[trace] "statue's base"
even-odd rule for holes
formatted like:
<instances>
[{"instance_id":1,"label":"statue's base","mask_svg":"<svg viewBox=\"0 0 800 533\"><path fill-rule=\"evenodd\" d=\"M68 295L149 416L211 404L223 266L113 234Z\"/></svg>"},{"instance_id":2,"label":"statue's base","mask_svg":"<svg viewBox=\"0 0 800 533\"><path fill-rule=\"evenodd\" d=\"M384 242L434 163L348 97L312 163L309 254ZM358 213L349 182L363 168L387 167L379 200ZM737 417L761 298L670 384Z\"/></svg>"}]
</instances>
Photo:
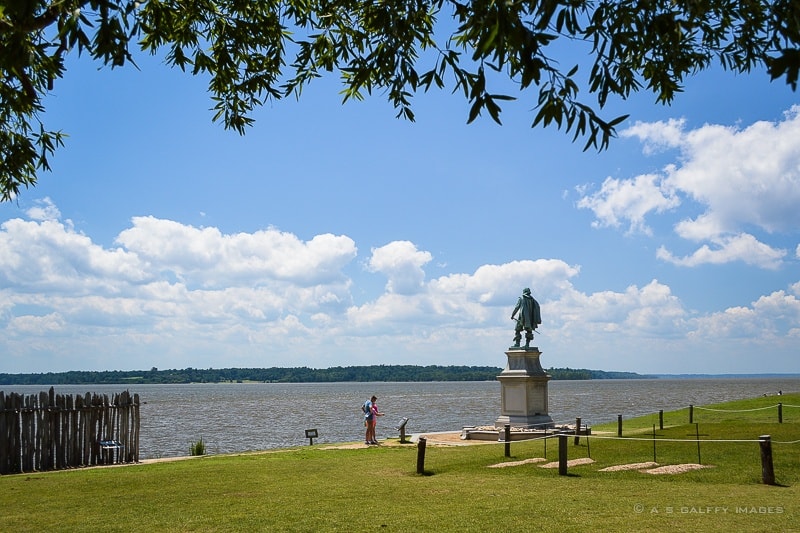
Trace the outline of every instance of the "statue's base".
<instances>
[{"instance_id":1,"label":"statue's base","mask_svg":"<svg viewBox=\"0 0 800 533\"><path fill-rule=\"evenodd\" d=\"M512 416L502 415L495 420L495 428L504 428L505 425L509 425L513 427L527 429L550 429L554 427L554 421L548 414L539 414L538 415L528 416Z\"/></svg>"},{"instance_id":2,"label":"statue's base","mask_svg":"<svg viewBox=\"0 0 800 533\"><path fill-rule=\"evenodd\" d=\"M556 433L572 435L591 435L591 427L582 424L579 428L573 424L557 426L551 424L549 427L539 428L526 428L516 427L512 425L509 432L509 441L515 441L530 440L545 437ZM468 426L462 428L461 440L497 441L502 442L506 441L506 437L504 427L486 426Z\"/></svg>"},{"instance_id":3,"label":"statue's base","mask_svg":"<svg viewBox=\"0 0 800 533\"><path fill-rule=\"evenodd\" d=\"M506 353L508 362L506 367L497 378L501 385L501 414L495 422L495 427L500 428L508 425L519 428L544 429L553 427L553 421L548 412L548 383L551 378L543 369L539 360L541 353L537 347L521 348L512 346Z\"/></svg>"}]
</instances>

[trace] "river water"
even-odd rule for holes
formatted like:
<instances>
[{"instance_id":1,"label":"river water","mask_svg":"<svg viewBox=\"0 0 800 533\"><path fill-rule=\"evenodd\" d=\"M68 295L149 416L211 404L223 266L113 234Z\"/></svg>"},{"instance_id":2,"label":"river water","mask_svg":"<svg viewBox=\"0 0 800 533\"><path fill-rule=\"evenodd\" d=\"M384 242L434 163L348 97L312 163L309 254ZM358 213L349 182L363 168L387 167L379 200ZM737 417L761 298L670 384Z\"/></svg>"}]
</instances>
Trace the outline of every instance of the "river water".
<instances>
[{"instance_id":1,"label":"river water","mask_svg":"<svg viewBox=\"0 0 800 533\"><path fill-rule=\"evenodd\" d=\"M151 385L56 385L56 394L112 393L127 390L140 396L141 405L140 458L145 459L188 455L191 444L202 438L209 454L260 450L308 444L304 429L318 429L317 444L363 440L364 432L361 404L373 394L377 396L379 409L387 415L378 421L377 437L397 436L396 426L402 417L408 417L407 434L456 430L466 426L493 425L500 412L500 383L496 381L481 382L369 383L320 383L286 384L250 383ZM577 416L589 425L652 413L733 400L800 390L800 377L660 379L622 380L549 381L549 414L557 424L574 422ZM0 386L0 391L27 394L48 390L49 386Z\"/></svg>"}]
</instances>

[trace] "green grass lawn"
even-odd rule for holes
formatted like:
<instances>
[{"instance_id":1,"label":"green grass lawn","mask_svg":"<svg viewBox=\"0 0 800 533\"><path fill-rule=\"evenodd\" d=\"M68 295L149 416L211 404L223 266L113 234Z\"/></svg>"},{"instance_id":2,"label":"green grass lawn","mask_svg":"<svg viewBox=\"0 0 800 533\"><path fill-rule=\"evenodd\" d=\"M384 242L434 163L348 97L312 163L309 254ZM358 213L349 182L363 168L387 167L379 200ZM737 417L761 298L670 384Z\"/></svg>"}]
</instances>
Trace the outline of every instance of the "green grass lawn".
<instances>
[{"instance_id":1,"label":"green grass lawn","mask_svg":"<svg viewBox=\"0 0 800 533\"><path fill-rule=\"evenodd\" d=\"M312 446L262 453L197 457L186 460L0 477L0 527L4 531L411 531L665 531L800 531L800 409L785 407L781 424L774 409L761 409L775 404L800 405L800 393L719 404L714 411L694 410L694 423L688 424L688 409L665 414L665 429L658 429L658 414L624 421L623 438L617 438L617 422L593 428L594 437L568 441L569 459L591 458L594 462L569 468L566 476L532 463L505 468L487 468L498 463L541 457L557 461L558 439L543 441L513 442L510 458L504 457L504 444L443 447L427 446L424 475L416 474L417 446L411 445L340 449ZM653 461L653 428L656 424L655 454L660 465L698 463L696 432L700 432L700 462L708 468L672 475L653 475L634 471L601 472L604 467ZM758 436L771 434L777 486L762 485Z\"/></svg>"}]
</instances>

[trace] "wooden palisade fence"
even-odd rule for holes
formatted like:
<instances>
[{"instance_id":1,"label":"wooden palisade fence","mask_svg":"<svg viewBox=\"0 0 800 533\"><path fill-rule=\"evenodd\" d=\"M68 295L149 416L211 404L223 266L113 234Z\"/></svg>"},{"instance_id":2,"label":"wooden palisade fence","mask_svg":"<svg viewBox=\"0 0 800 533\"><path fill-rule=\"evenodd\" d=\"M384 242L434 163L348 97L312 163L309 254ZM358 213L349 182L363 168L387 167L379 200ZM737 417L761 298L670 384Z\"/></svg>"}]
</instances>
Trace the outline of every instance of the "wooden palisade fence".
<instances>
[{"instance_id":1,"label":"wooden palisade fence","mask_svg":"<svg viewBox=\"0 0 800 533\"><path fill-rule=\"evenodd\" d=\"M51 387L49 391L25 396L15 393L6 394L0 391L0 474L53 470L95 465L138 462L139 454L140 403L138 394L132 395L126 391L109 396L88 393L84 396L57 395Z\"/></svg>"}]
</instances>

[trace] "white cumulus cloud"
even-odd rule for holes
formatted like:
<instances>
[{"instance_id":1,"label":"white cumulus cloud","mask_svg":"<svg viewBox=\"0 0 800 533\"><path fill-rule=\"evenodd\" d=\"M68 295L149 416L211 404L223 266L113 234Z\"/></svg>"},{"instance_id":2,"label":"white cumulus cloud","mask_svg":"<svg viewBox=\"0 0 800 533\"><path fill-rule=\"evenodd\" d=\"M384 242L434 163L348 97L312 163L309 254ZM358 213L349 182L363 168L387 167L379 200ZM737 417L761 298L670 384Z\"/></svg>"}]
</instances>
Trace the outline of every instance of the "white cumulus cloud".
<instances>
[{"instance_id":1,"label":"white cumulus cloud","mask_svg":"<svg viewBox=\"0 0 800 533\"><path fill-rule=\"evenodd\" d=\"M777 268L789 252L769 242L770 236L778 232L795 232L800 224L800 141L800 106L795 106L778 122L760 121L743 128L707 124L689 131L684 120L650 123L638 123L623 132L623 136L640 139L646 152L670 149L679 150L677 162L666 166L658 175L647 174L628 179L607 179L599 191L593 193L580 187L578 207L589 209L596 215L595 225L616 227L626 222L630 231L649 231L646 220L649 215L682 206L684 212L698 207L698 212L675 223L676 235L701 246L687 257L677 257L663 246L658 253L658 258L685 266L739 261L765 268Z\"/></svg>"},{"instance_id":2,"label":"white cumulus cloud","mask_svg":"<svg viewBox=\"0 0 800 533\"><path fill-rule=\"evenodd\" d=\"M187 283L210 287L234 284L258 284L282 280L309 286L342 279L341 268L355 258L358 250L350 237L327 234L319 235L304 243L294 235L272 228L251 233L223 234L216 228L198 228L173 221L147 217L134 217L132 227L121 232L115 241L152 264L154 269L170 272Z\"/></svg>"},{"instance_id":3,"label":"white cumulus cloud","mask_svg":"<svg viewBox=\"0 0 800 533\"><path fill-rule=\"evenodd\" d=\"M413 294L420 291L423 285L425 274L423 267L432 260L432 255L426 251L419 251L415 245L408 241L394 241L384 246L372 249L372 255L368 263L368 269L373 272L380 272L388 278L386 287L388 292L400 294Z\"/></svg>"},{"instance_id":4,"label":"white cumulus cloud","mask_svg":"<svg viewBox=\"0 0 800 533\"><path fill-rule=\"evenodd\" d=\"M678 265L691 267L706 264L722 264L736 261L766 269L776 269L781 266L783 259L787 254L785 250L775 249L759 241L749 234L739 234L737 235L725 235L718 238L709 238L710 244L705 244L688 256L684 257L676 257L664 247L659 247L656 254L659 259Z\"/></svg>"},{"instance_id":5,"label":"white cumulus cloud","mask_svg":"<svg viewBox=\"0 0 800 533\"><path fill-rule=\"evenodd\" d=\"M646 216L653 212L660 213L675 207L680 203L678 198L663 187L658 176L652 175L642 175L630 180L621 180L608 177L604 180L599 191L593 194L582 197L577 204L579 208L585 208L593 211L597 219L593 224L597 227L609 226L618 227L624 222L628 223L628 232L639 232L650 235L651 231L645 222Z\"/></svg>"}]
</instances>

